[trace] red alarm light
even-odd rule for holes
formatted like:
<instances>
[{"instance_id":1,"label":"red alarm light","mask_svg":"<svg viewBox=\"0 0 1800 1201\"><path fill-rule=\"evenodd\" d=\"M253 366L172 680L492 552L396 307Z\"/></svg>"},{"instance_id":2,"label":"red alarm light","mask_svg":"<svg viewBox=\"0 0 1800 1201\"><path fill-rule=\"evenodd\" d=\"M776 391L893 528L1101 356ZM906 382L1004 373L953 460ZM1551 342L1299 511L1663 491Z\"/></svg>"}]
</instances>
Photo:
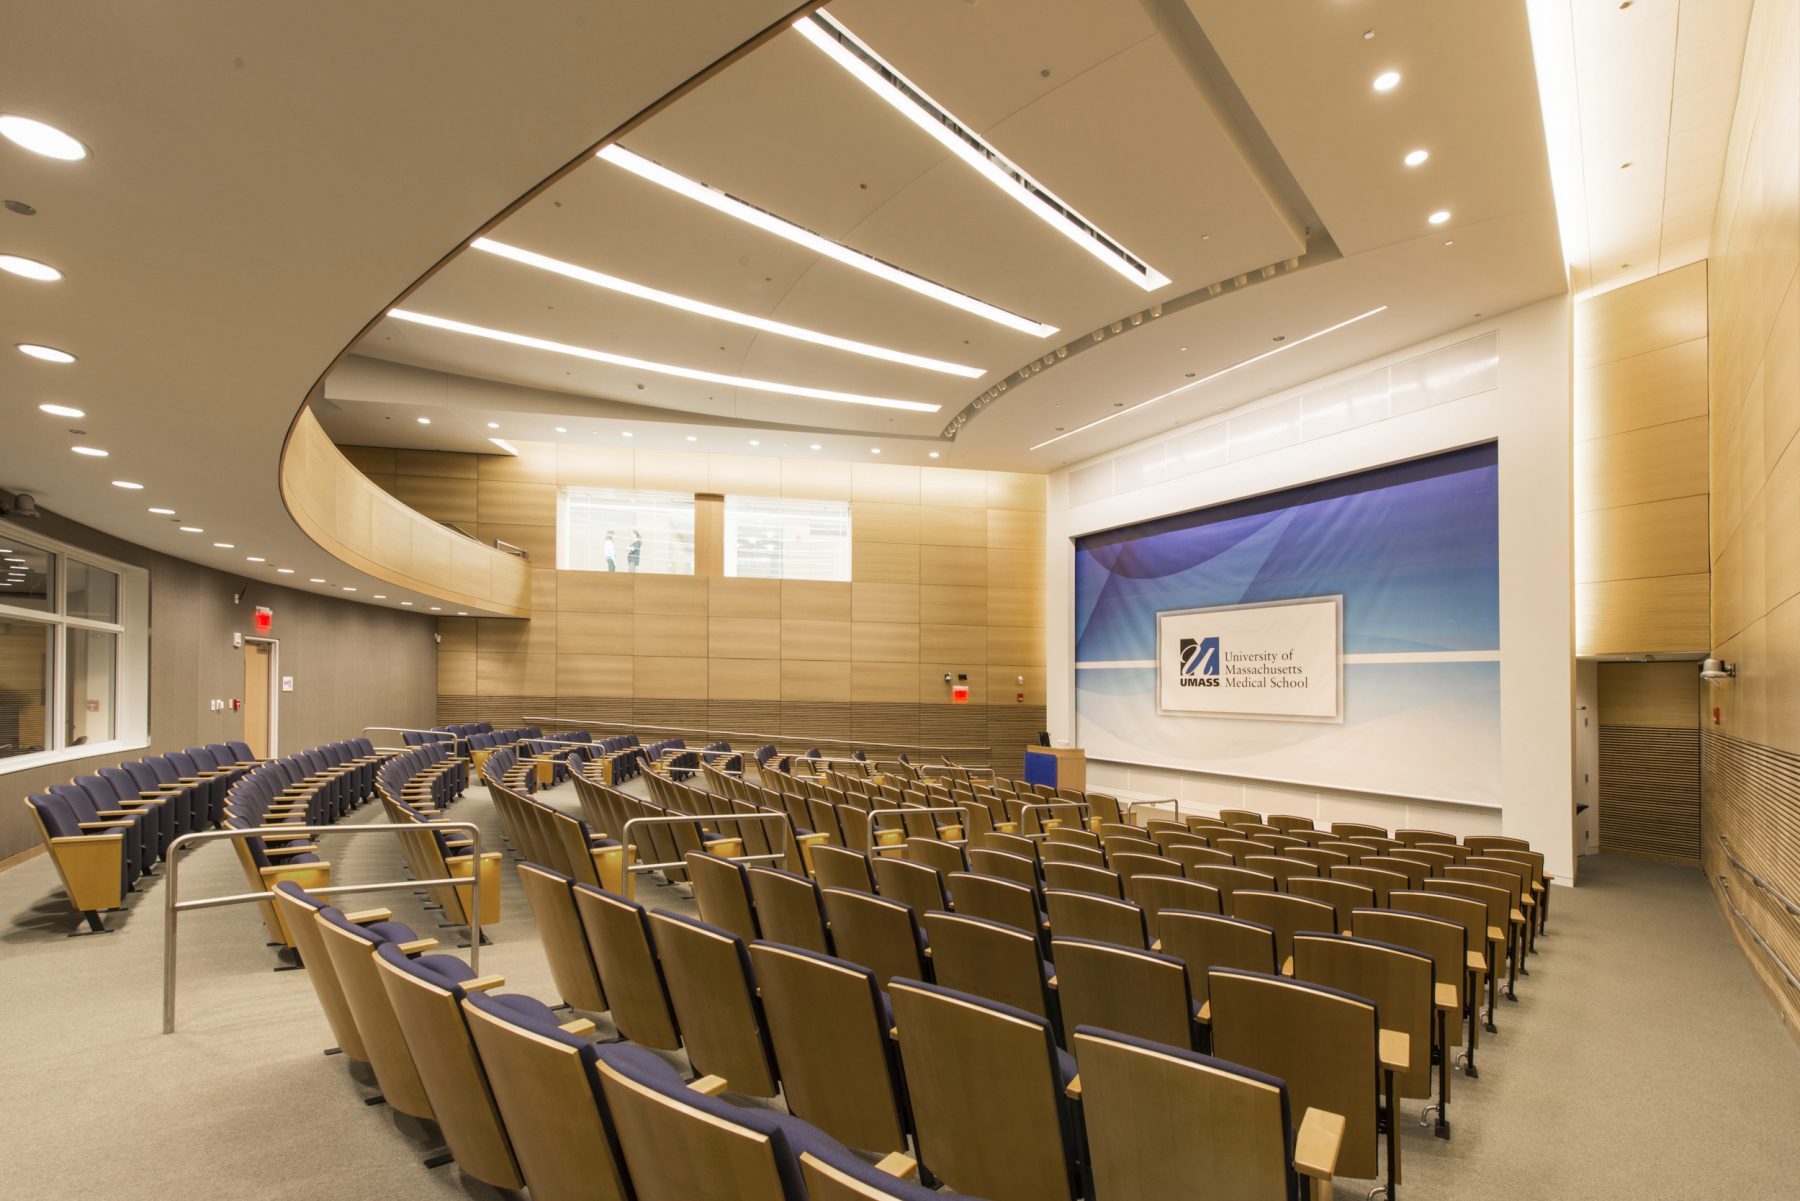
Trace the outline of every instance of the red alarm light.
<instances>
[{"instance_id":1,"label":"red alarm light","mask_svg":"<svg viewBox=\"0 0 1800 1201\"><path fill-rule=\"evenodd\" d=\"M967 704L969 700L969 685L959 683L952 686L951 700L955 704Z\"/></svg>"}]
</instances>

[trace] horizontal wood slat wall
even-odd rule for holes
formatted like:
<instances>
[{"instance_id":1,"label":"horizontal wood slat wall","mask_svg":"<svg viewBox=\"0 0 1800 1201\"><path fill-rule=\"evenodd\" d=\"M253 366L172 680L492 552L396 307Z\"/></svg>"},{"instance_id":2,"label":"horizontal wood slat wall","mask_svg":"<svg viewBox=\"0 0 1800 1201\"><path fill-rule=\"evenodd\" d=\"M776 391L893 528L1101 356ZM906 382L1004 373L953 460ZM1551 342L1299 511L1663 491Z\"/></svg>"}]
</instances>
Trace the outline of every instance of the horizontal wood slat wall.
<instances>
[{"instance_id":1,"label":"horizontal wood slat wall","mask_svg":"<svg viewBox=\"0 0 1800 1201\"><path fill-rule=\"evenodd\" d=\"M1696 729L1614 726L1601 725L1599 739L1600 850L1652 856L1667 861L1700 864L1700 736Z\"/></svg>"},{"instance_id":2,"label":"horizontal wood slat wall","mask_svg":"<svg viewBox=\"0 0 1800 1201\"><path fill-rule=\"evenodd\" d=\"M1715 889L1723 889L1747 921L1796 974L1800 976L1800 920L1732 864L1717 840L1722 835L1731 851L1746 868L1791 899L1800 902L1800 756L1745 742L1708 730L1704 738L1702 851L1705 870ZM1781 999L1793 1025L1800 1029L1800 992L1767 962L1766 953L1739 932L1747 953L1774 994ZM1727 921L1735 926L1738 919L1728 911Z\"/></svg>"},{"instance_id":3,"label":"horizontal wood slat wall","mask_svg":"<svg viewBox=\"0 0 1800 1201\"><path fill-rule=\"evenodd\" d=\"M1577 308L1575 403L1577 652L1581 655L1704 650L1708 646L1707 267L1702 261L1581 302Z\"/></svg>"},{"instance_id":4,"label":"horizontal wood slat wall","mask_svg":"<svg viewBox=\"0 0 1800 1201\"><path fill-rule=\"evenodd\" d=\"M1709 834L1725 832L1739 858L1792 897L1800 898L1800 639L1800 446L1800 225L1800 89L1800 4L1793 0L1760 0L1754 5L1711 246L1709 265L1712 650L1737 666L1737 677L1711 688L1706 703L1719 709L1719 724L1706 726L1704 852L1710 881L1785 958L1791 971L1800 973L1800 948L1791 918L1726 866ZM1726 919L1753 966L1783 1006L1793 1027L1800 1027L1800 998L1727 910Z\"/></svg>"},{"instance_id":5,"label":"horizontal wood slat wall","mask_svg":"<svg viewBox=\"0 0 1800 1201\"><path fill-rule=\"evenodd\" d=\"M1019 771L1023 747L1044 726L1044 479L1043 475L521 442L518 457L345 448L352 460L399 492L439 501L484 539L501 537L531 554L531 620L446 619L440 622L439 690L445 718L502 720L503 711L619 713L618 720L921 744L991 746L999 769ZM650 489L694 493L708 518L696 522L696 576L556 570L556 492L570 486ZM852 575L847 583L724 578L721 555L704 553L722 546L721 498L730 494L845 500L851 505ZM969 704L953 705L946 675L967 677Z\"/></svg>"}]
</instances>

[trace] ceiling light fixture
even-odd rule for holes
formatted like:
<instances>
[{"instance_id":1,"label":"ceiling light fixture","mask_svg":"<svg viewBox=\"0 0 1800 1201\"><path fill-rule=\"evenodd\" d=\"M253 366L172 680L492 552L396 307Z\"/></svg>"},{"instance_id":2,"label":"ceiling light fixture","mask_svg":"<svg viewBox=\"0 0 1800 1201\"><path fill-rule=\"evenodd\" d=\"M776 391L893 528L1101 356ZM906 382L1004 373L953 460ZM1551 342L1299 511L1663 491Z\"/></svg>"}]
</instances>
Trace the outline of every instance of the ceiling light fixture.
<instances>
[{"instance_id":1,"label":"ceiling light fixture","mask_svg":"<svg viewBox=\"0 0 1800 1201\"><path fill-rule=\"evenodd\" d=\"M760 446L760 441L756 439L752 439L748 441L750 446L755 447Z\"/></svg>"},{"instance_id":2,"label":"ceiling light fixture","mask_svg":"<svg viewBox=\"0 0 1800 1201\"><path fill-rule=\"evenodd\" d=\"M1428 223L1434 226L1442 225L1448 222L1451 218L1451 213L1447 210L1438 210L1428 215Z\"/></svg>"},{"instance_id":3,"label":"ceiling light fixture","mask_svg":"<svg viewBox=\"0 0 1800 1201\"><path fill-rule=\"evenodd\" d=\"M567 427L557 426L554 429L554 433L563 434L569 433Z\"/></svg>"},{"instance_id":4,"label":"ceiling light fixture","mask_svg":"<svg viewBox=\"0 0 1800 1201\"><path fill-rule=\"evenodd\" d=\"M151 507L147 511L152 514L173 516L176 510L160 507Z\"/></svg>"},{"instance_id":5,"label":"ceiling light fixture","mask_svg":"<svg viewBox=\"0 0 1800 1201\"><path fill-rule=\"evenodd\" d=\"M417 424L428 426L432 424L431 418L421 416L416 418Z\"/></svg>"},{"instance_id":6,"label":"ceiling light fixture","mask_svg":"<svg viewBox=\"0 0 1800 1201\"><path fill-rule=\"evenodd\" d=\"M932 451L927 454L930 459L938 459L940 456L940 452Z\"/></svg>"},{"instance_id":7,"label":"ceiling light fixture","mask_svg":"<svg viewBox=\"0 0 1800 1201\"><path fill-rule=\"evenodd\" d=\"M695 435L686 435L686 441L692 443L698 441L698 437Z\"/></svg>"},{"instance_id":8,"label":"ceiling light fixture","mask_svg":"<svg viewBox=\"0 0 1800 1201\"><path fill-rule=\"evenodd\" d=\"M66 161L74 161L86 158L89 152L86 146L76 139L53 126L38 120L14 114L0 114L0 135L29 151L51 158Z\"/></svg>"},{"instance_id":9,"label":"ceiling light fixture","mask_svg":"<svg viewBox=\"0 0 1800 1201\"><path fill-rule=\"evenodd\" d=\"M414 602L410 601L403 601L399 602L402 607L409 607L413 606Z\"/></svg>"},{"instance_id":10,"label":"ceiling light fixture","mask_svg":"<svg viewBox=\"0 0 1800 1201\"><path fill-rule=\"evenodd\" d=\"M500 427L499 423L495 422L486 422L486 428L493 430L498 430Z\"/></svg>"},{"instance_id":11,"label":"ceiling light fixture","mask_svg":"<svg viewBox=\"0 0 1800 1201\"><path fill-rule=\"evenodd\" d=\"M145 487L140 483L122 480L112 480L113 486L119 488L127 490L141 490Z\"/></svg>"},{"instance_id":12,"label":"ceiling light fixture","mask_svg":"<svg viewBox=\"0 0 1800 1201\"><path fill-rule=\"evenodd\" d=\"M353 593L357 591L357 588L352 586L343 586L342 591L349 593Z\"/></svg>"},{"instance_id":13,"label":"ceiling light fixture","mask_svg":"<svg viewBox=\"0 0 1800 1201\"><path fill-rule=\"evenodd\" d=\"M387 599L386 594L374 594L371 599L382 600Z\"/></svg>"},{"instance_id":14,"label":"ceiling light fixture","mask_svg":"<svg viewBox=\"0 0 1800 1201\"><path fill-rule=\"evenodd\" d=\"M254 563L262 563L266 562L265 557L251 556L246 556L246 561Z\"/></svg>"},{"instance_id":15,"label":"ceiling light fixture","mask_svg":"<svg viewBox=\"0 0 1800 1201\"><path fill-rule=\"evenodd\" d=\"M430 611L435 612L440 612L442 607L434 606L430 607Z\"/></svg>"},{"instance_id":16,"label":"ceiling light fixture","mask_svg":"<svg viewBox=\"0 0 1800 1201\"><path fill-rule=\"evenodd\" d=\"M797 19L793 26L800 34L926 134L1010 197L1095 258L1145 291L1155 291L1172 281L1109 237L944 108L836 20L820 11Z\"/></svg>"},{"instance_id":17,"label":"ceiling light fixture","mask_svg":"<svg viewBox=\"0 0 1800 1201\"><path fill-rule=\"evenodd\" d=\"M987 373L985 369L918 355L840 337L736 311L656 289L483 237L471 243L473 248L598 287L691 313L864 356L968 378L977 378Z\"/></svg>"},{"instance_id":18,"label":"ceiling light fixture","mask_svg":"<svg viewBox=\"0 0 1800 1201\"><path fill-rule=\"evenodd\" d=\"M326 581L322 578L310 578L309 582L316 584L324 584Z\"/></svg>"},{"instance_id":19,"label":"ceiling light fixture","mask_svg":"<svg viewBox=\"0 0 1800 1201\"><path fill-rule=\"evenodd\" d=\"M0 269L14 275L27 279L44 282L54 282L63 279L62 273L55 268L36 260L9 254L0 254Z\"/></svg>"},{"instance_id":20,"label":"ceiling light fixture","mask_svg":"<svg viewBox=\"0 0 1800 1201\"><path fill-rule=\"evenodd\" d=\"M235 545L227 542L216 542L213 544L215 548L224 549L234 549Z\"/></svg>"},{"instance_id":21,"label":"ceiling light fixture","mask_svg":"<svg viewBox=\"0 0 1800 1201\"><path fill-rule=\"evenodd\" d=\"M1388 306L1382 305L1299 338L1292 340L1126 408L1116 410L1100 418L1032 446L1030 450L1037 450L1215 380L1386 311Z\"/></svg>"},{"instance_id":22,"label":"ceiling light fixture","mask_svg":"<svg viewBox=\"0 0 1800 1201\"><path fill-rule=\"evenodd\" d=\"M294 569L288 568L278 568L276 569L279 574L294 574Z\"/></svg>"},{"instance_id":23,"label":"ceiling light fixture","mask_svg":"<svg viewBox=\"0 0 1800 1201\"><path fill-rule=\"evenodd\" d=\"M520 454L515 447L506 440L498 437L492 437L488 439L491 443L507 453L516 457Z\"/></svg>"},{"instance_id":24,"label":"ceiling light fixture","mask_svg":"<svg viewBox=\"0 0 1800 1201\"><path fill-rule=\"evenodd\" d=\"M878 455L882 453L881 448L877 447L870 448L870 453L873 454Z\"/></svg>"},{"instance_id":25,"label":"ceiling light fixture","mask_svg":"<svg viewBox=\"0 0 1800 1201\"><path fill-rule=\"evenodd\" d=\"M77 361L75 356L63 350L39 344L22 343L16 345L18 350L31 357L47 362L59 364L71 364Z\"/></svg>"},{"instance_id":26,"label":"ceiling light fixture","mask_svg":"<svg viewBox=\"0 0 1800 1201\"><path fill-rule=\"evenodd\" d=\"M180 532L193 533L197 534L206 532L202 527L196 527L180 526Z\"/></svg>"},{"instance_id":27,"label":"ceiling light fixture","mask_svg":"<svg viewBox=\"0 0 1800 1201\"><path fill-rule=\"evenodd\" d=\"M1404 156L1403 163L1409 167L1417 167L1427 161L1430 156L1429 151L1422 149L1415 149Z\"/></svg>"},{"instance_id":28,"label":"ceiling light fixture","mask_svg":"<svg viewBox=\"0 0 1800 1201\"><path fill-rule=\"evenodd\" d=\"M815 443L810 444L810 449L814 451L818 451L822 449L821 444Z\"/></svg>"},{"instance_id":29,"label":"ceiling light fixture","mask_svg":"<svg viewBox=\"0 0 1800 1201\"><path fill-rule=\"evenodd\" d=\"M101 458L108 457L109 452L103 449L86 446L75 446L70 448L74 453L88 457Z\"/></svg>"},{"instance_id":30,"label":"ceiling light fixture","mask_svg":"<svg viewBox=\"0 0 1800 1201\"><path fill-rule=\"evenodd\" d=\"M38 406L39 410L49 415L74 419L79 419L86 416L85 411L74 407L50 403L45 403Z\"/></svg>"},{"instance_id":31,"label":"ceiling light fixture","mask_svg":"<svg viewBox=\"0 0 1800 1201\"><path fill-rule=\"evenodd\" d=\"M761 392L885 408L936 413L941 405L836 391L728 375L645 360L504 331L396 308L389 310L389 316L443 330L614 365L623 366L676 377ZM556 427L559 434L567 431L562 427Z\"/></svg>"},{"instance_id":32,"label":"ceiling light fixture","mask_svg":"<svg viewBox=\"0 0 1800 1201\"><path fill-rule=\"evenodd\" d=\"M1375 91L1383 93L1390 91L1396 87L1402 78L1398 72L1390 70L1380 73L1373 81L1372 86Z\"/></svg>"},{"instance_id":33,"label":"ceiling light fixture","mask_svg":"<svg viewBox=\"0 0 1800 1201\"><path fill-rule=\"evenodd\" d=\"M632 438L634 435L632 431L620 431L622 437L628 438Z\"/></svg>"},{"instance_id":34,"label":"ceiling light fixture","mask_svg":"<svg viewBox=\"0 0 1800 1201\"><path fill-rule=\"evenodd\" d=\"M644 179L829 258L955 308L1036 337L1050 337L1058 328L1025 318L845 246L702 183L691 180L613 143L597 151L597 156Z\"/></svg>"}]
</instances>

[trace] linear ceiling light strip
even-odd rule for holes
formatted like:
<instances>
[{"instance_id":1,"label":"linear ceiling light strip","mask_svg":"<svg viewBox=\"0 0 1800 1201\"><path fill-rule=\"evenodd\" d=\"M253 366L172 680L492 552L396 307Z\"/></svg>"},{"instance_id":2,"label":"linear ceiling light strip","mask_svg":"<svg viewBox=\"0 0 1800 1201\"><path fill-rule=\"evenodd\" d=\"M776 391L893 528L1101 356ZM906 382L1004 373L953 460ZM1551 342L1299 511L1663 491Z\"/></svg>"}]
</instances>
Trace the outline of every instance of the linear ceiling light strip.
<instances>
[{"instance_id":1,"label":"linear ceiling light strip","mask_svg":"<svg viewBox=\"0 0 1800 1201\"><path fill-rule=\"evenodd\" d=\"M1032 336L1049 337L1057 332L1057 327L1025 318L843 245L703 183L692 180L613 143L597 151L597 157L621 167L646 180L841 263L960 310Z\"/></svg>"},{"instance_id":2,"label":"linear ceiling light strip","mask_svg":"<svg viewBox=\"0 0 1800 1201\"><path fill-rule=\"evenodd\" d=\"M951 114L832 17L817 11L794 21L793 28L898 112L1006 194L1091 255L1144 290L1153 291L1172 282L1098 228Z\"/></svg>"},{"instance_id":3,"label":"linear ceiling light strip","mask_svg":"<svg viewBox=\"0 0 1800 1201\"><path fill-rule=\"evenodd\" d=\"M1388 306L1382 305L1269 350L1235 363L1171 390L1105 416L1034 445L1028 449L1034 451L1095 428L1110 421L1127 415L1169 398L1206 384L1241 369L1262 361L1386 311Z\"/></svg>"},{"instance_id":4,"label":"linear ceiling light strip","mask_svg":"<svg viewBox=\"0 0 1800 1201\"><path fill-rule=\"evenodd\" d=\"M865 343L751 315L660 290L484 237L471 242L473 248L526 265L639 299L774 334L890 362L968 378L978 378L987 373L985 369L922 356Z\"/></svg>"},{"instance_id":5,"label":"linear ceiling light strip","mask_svg":"<svg viewBox=\"0 0 1800 1201\"><path fill-rule=\"evenodd\" d=\"M917 412L938 412L941 406L936 404L856 394L735 376L655 362L466 323L407 310L395 308L388 311L390 317L438 329L510 344L673 377L774 394Z\"/></svg>"}]
</instances>

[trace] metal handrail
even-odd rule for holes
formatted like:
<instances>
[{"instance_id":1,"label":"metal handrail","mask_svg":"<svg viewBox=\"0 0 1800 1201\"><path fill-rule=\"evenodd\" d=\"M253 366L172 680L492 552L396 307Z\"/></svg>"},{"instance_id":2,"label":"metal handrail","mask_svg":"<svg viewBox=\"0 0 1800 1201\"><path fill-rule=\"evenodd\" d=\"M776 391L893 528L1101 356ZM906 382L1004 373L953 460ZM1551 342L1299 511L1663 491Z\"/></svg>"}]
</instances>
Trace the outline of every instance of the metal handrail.
<instances>
[{"instance_id":1,"label":"metal handrail","mask_svg":"<svg viewBox=\"0 0 1800 1201\"><path fill-rule=\"evenodd\" d=\"M497 538L492 542L493 547L505 553L510 554L520 559L529 561L529 551L524 547Z\"/></svg>"},{"instance_id":2,"label":"metal handrail","mask_svg":"<svg viewBox=\"0 0 1800 1201\"><path fill-rule=\"evenodd\" d=\"M411 733L429 735L435 741L446 741L454 743L460 740L460 736L439 730L401 727L385 727L372 726L363 728L361 732L365 737L373 733ZM404 745L396 747L376 746L377 750L403 752L414 748Z\"/></svg>"},{"instance_id":3,"label":"metal handrail","mask_svg":"<svg viewBox=\"0 0 1800 1201\"><path fill-rule=\"evenodd\" d=\"M872 833L876 832L881 823L880 819L887 815L895 815L901 818L901 830L905 829L904 818L913 815L923 815L946 814L958 819L957 824L961 824L966 815L960 807L950 806L914 806L908 805L890 806L872 808L866 811L869 815Z\"/></svg>"},{"instance_id":4,"label":"metal handrail","mask_svg":"<svg viewBox=\"0 0 1800 1201\"><path fill-rule=\"evenodd\" d=\"M1722 897L1728 909L1738 920L1743 929L1761 949L1796 992L1800 992L1800 980L1775 950L1762 936L1731 898L1729 881L1724 875L1718 877Z\"/></svg>"},{"instance_id":5,"label":"metal handrail","mask_svg":"<svg viewBox=\"0 0 1800 1201\"><path fill-rule=\"evenodd\" d=\"M1736 857L1730 847L1729 839L1725 835L1715 834L1715 839L1728 860L1738 871L1749 879L1756 887L1772 896L1791 916L1800 917L1800 905L1795 902L1759 876Z\"/></svg>"},{"instance_id":6,"label":"metal handrail","mask_svg":"<svg viewBox=\"0 0 1800 1201\"><path fill-rule=\"evenodd\" d=\"M1083 828L1092 815L1092 809L1088 802L1059 799L1054 801L1048 800L1022 804L1020 810L1021 826L1023 826L1025 817L1039 810L1054 810L1064 807L1074 807L1082 811ZM1042 819L1037 819L1040 833L1033 835L1023 835L1024 837L1047 840L1048 834L1044 828Z\"/></svg>"},{"instance_id":7,"label":"metal handrail","mask_svg":"<svg viewBox=\"0 0 1800 1201\"><path fill-rule=\"evenodd\" d=\"M991 746L949 746L876 742L861 739L762 733L705 728L697 728L638 723L624 723L561 718L557 716L526 716L521 719L532 725L561 725L597 729L608 728L630 732L653 730L678 734L713 735L726 738L740 738L766 744L779 742L831 744L870 748L874 747L936 753L990 751Z\"/></svg>"},{"instance_id":8,"label":"metal handrail","mask_svg":"<svg viewBox=\"0 0 1800 1201\"><path fill-rule=\"evenodd\" d=\"M622 846L634 846L630 833L634 826L690 824L699 825L718 822L740 823L758 821L778 821L792 836L794 832L791 818L785 814L766 811L750 814L672 815L657 817L632 817L625 822L619 840ZM636 863L625 866L630 874L686 868L685 862L667 863ZM785 868L788 856L785 850L779 853L735 856L733 862L758 862L780 860Z\"/></svg>"},{"instance_id":9,"label":"metal handrail","mask_svg":"<svg viewBox=\"0 0 1800 1201\"><path fill-rule=\"evenodd\" d=\"M273 891L236 894L179 901L180 849L189 844L282 834L348 834L426 830L420 823L375 823L337 826L280 825L193 832L181 835L169 843L164 929L163 1034L173 1034L175 1025L177 974L177 914L192 909L209 909L274 899ZM327 896L347 893L410 890L439 885L470 886L470 968L479 976L480 930L480 878L482 859L481 832L476 823L467 821L431 822L429 830L457 829L470 833L471 876L440 879L392 881L353 885L334 885L306 890L313 896Z\"/></svg>"}]
</instances>

